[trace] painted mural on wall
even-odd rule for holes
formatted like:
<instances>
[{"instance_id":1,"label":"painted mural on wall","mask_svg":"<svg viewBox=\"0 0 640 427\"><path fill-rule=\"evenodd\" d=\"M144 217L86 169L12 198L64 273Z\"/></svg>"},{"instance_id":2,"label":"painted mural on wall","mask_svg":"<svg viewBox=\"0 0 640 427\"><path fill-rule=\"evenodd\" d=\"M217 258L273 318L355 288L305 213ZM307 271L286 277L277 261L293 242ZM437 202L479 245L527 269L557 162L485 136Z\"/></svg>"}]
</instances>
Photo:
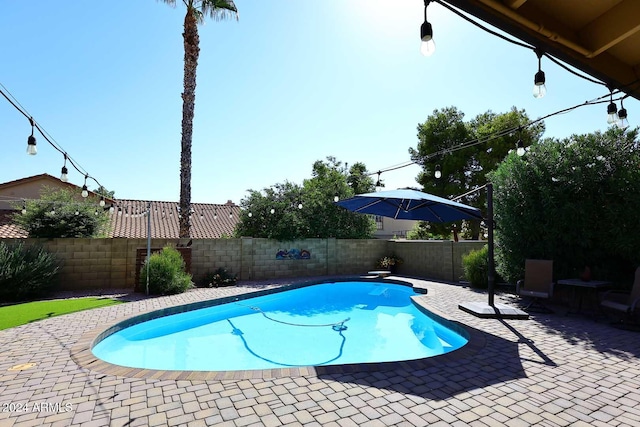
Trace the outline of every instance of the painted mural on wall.
<instances>
[{"instance_id":1,"label":"painted mural on wall","mask_svg":"<svg viewBox=\"0 0 640 427\"><path fill-rule=\"evenodd\" d=\"M310 251L305 249L300 250L298 249L294 249L286 250L280 249L276 255L276 259L282 260L287 259L310 259L311 255Z\"/></svg>"}]
</instances>

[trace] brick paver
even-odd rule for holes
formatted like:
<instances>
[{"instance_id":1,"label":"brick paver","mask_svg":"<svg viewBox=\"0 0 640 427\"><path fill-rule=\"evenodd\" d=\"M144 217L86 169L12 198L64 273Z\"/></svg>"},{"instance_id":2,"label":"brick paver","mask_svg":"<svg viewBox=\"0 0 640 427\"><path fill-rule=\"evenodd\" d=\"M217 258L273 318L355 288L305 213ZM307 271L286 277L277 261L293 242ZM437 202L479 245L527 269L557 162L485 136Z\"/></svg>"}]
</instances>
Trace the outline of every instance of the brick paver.
<instances>
[{"instance_id":1,"label":"brick paver","mask_svg":"<svg viewBox=\"0 0 640 427\"><path fill-rule=\"evenodd\" d=\"M640 424L640 336L635 332L616 329L606 323L560 313L535 315L529 320L478 319L458 309L458 302L485 301L487 296L459 285L405 279L427 289L425 304L434 311L477 332L483 339L483 347L453 353L441 363L427 363L417 369L401 364L372 371L353 367L341 373L300 374L270 378L258 376L242 379L179 379L127 377L126 370L116 375L76 364L70 357L72 350L91 331L142 312L214 298L226 297L280 285L275 281L268 283L244 283L232 288L200 289L174 296L149 298L139 295L122 295L129 303L57 317L0 332L0 426L62 425L67 426L205 425L274 427L285 425L330 426L421 426L425 425L520 426L604 425L631 426ZM496 295L496 301L512 305L518 303L512 295ZM8 369L23 363L36 363L33 368L17 371Z\"/></svg>"}]
</instances>

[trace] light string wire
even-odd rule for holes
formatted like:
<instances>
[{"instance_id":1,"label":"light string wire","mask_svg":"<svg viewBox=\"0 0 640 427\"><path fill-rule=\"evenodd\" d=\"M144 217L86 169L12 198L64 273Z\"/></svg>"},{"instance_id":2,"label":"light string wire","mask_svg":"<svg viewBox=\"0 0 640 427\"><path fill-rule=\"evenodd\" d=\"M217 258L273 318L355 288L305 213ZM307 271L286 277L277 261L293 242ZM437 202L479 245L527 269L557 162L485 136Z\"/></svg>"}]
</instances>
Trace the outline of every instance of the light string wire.
<instances>
[{"instance_id":1,"label":"light string wire","mask_svg":"<svg viewBox=\"0 0 640 427\"><path fill-rule=\"evenodd\" d=\"M470 23L486 32L512 44L531 50L535 52L536 48L526 43L507 37L500 33L491 29L468 16L462 12L441 0L432 0L458 16ZM581 73L578 73L559 61L548 53L544 52L543 55L560 67L573 74L592 83L607 86L607 84L601 81L593 79ZM639 80L637 80L624 86L628 86L634 84Z\"/></svg>"},{"instance_id":2,"label":"light string wire","mask_svg":"<svg viewBox=\"0 0 640 427\"><path fill-rule=\"evenodd\" d=\"M27 111L2 83L0 81L0 93L16 110L33 123L33 126L38 130L45 140L47 142L57 151L62 154L77 172L83 175L87 179L92 179L99 187L106 188L94 177L88 174L85 169L81 167L77 161L76 161L49 135Z\"/></svg>"},{"instance_id":3,"label":"light string wire","mask_svg":"<svg viewBox=\"0 0 640 427\"><path fill-rule=\"evenodd\" d=\"M481 144L484 144L501 137L508 135L521 129L524 129L556 115L565 114L581 107L609 103L610 93L599 97L546 115L530 121L527 123L500 131L481 139L476 138L463 142L456 146L442 149L425 156L424 161L453 152ZM412 160L400 164L377 170L377 171L368 173L367 176L373 176L407 167L415 164L422 165L421 162ZM613 100L618 102L628 97L630 95L626 94ZM615 92L620 94L620 91Z\"/></svg>"}]
</instances>

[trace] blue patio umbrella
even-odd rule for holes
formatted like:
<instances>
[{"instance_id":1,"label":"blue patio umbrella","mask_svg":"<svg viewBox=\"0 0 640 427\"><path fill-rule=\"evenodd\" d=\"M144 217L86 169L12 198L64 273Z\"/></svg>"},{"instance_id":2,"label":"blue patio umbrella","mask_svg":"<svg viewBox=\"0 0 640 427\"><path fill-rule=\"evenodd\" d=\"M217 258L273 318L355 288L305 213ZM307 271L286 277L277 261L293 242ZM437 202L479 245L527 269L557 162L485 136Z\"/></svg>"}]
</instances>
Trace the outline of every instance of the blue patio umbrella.
<instances>
[{"instance_id":1,"label":"blue patio umbrella","mask_svg":"<svg viewBox=\"0 0 640 427\"><path fill-rule=\"evenodd\" d=\"M340 206L354 212L384 216L396 219L417 220L445 223L464 219L469 220L483 220L483 215L479 209L430 194L410 189L394 190L360 194L350 198L336 202Z\"/></svg>"},{"instance_id":2,"label":"blue patio umbrella","mask_svg":"<svg viewBox=\"0 0 640 427\"><path fill-rule=\"evenodd\" d=\"M461 220L485 220L488 228L488 304L473 303L460 303L459 308L480 317L495 317L523 319L528 318L528 314L520 310L494 303L494 274L495 268L494 259L493 222L493 189L490 182L486 186L477 187L476 191L486 187L487 191L487 215L485 219L479 209L420 191L408 189L402 189L361 194L335 203L353 212L377 215L399 219L418 220L443 223Z\"/></svg>"}]
</instances>

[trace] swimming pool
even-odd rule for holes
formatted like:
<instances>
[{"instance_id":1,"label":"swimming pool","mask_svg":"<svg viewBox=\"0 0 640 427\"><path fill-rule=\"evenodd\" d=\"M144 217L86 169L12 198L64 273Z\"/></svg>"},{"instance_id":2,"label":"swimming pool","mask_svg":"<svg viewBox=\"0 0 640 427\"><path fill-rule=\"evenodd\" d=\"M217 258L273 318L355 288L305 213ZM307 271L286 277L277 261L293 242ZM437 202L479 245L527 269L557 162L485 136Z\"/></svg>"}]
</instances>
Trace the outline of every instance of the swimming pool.
<instances>
[{"instance_id":1,"label":"swimming pool","mask_svg":"<svg viewBox=\"0 0 640 427\"><path fill-rule=\"evenodd\" d=\"M285 290L247 299L241 299L213 306L156 318L122 328L116 328L93 346L92 351L96 357L113 364L128 367L159 370L224 371L267 369L300 366L321 366L411 360L440 355L462 347L468 341L465 337L447 326L445 322L416 305L411 298L417 295L410 286L387 282L350 281L317 284Z\"/></svg>"}]
</instances>

